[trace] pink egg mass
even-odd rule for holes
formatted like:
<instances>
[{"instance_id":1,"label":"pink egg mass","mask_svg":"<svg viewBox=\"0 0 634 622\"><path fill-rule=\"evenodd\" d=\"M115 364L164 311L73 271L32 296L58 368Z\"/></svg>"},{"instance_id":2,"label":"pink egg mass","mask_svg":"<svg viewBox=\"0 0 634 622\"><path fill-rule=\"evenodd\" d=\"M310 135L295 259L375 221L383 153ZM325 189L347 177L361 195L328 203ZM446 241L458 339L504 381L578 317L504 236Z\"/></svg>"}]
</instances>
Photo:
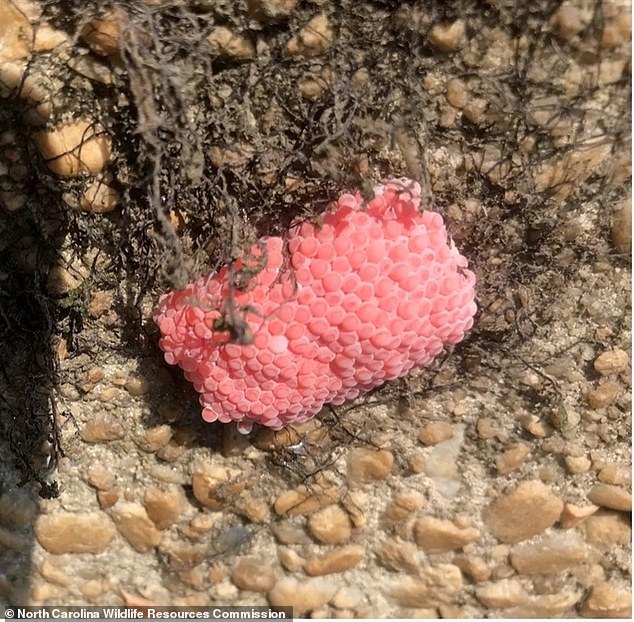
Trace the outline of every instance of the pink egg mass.
<instances>
[{"instance_id":1,"label":"pink egg mass","mask_svg":"<svg viewBox=\"0 0 634 622\"><path fill-rule=\"evenodd\" d=\"M184 289L161 296L154 317L162 335L160 344L168 364L179 365L200 395L204 421L237 422L239 430L247 434L255 423L275 429L313 418L326 403L338 405L418 367L428 366L446 345L459 343L472 325L475 312L475 276L467 267L467 261L449 240L441 215L431 211L419 211L421 201L419 184L403 177L375 187L373 198L366 202L359 193L346 193L333 202L317 222L301 222L292 227L286 237L263 237L243 258L209 276L202 277Z\"/></svg>"}]
</instances>

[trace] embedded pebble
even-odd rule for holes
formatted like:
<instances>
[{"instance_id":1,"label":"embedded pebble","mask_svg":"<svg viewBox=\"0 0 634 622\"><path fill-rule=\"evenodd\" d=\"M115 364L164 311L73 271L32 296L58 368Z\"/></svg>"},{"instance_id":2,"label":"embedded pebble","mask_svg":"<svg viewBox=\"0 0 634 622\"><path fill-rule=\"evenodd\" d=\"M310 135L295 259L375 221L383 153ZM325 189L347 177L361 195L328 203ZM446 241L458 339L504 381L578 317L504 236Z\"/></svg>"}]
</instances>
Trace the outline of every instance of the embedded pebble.
<instances>
[{"instance_id":1,"label":"embedded pebble","mask_svg":"<svg viewBox=\"0 0 634 622\"><path fill-rule=\"evenodd\" d=\"M526 415L520 419L521 424L524 429L532 435L538 438L543 438L547 436L550 431L549 427L540 418L535 415Z\"/></svg>"},{"instance_id":2,"label":"embedded pebble","mask_svg":"<svg viewBox=\"0 0 634 622\"><path fill-rule=\"evenodd\" d=\"M36 519L34 531L39 544L49 552L54 554L75 553L91 553L96 554L104 552L116 534L116 529L112 521L105 515L99 512L78 514L66 512L60 512L53 514L42 514Z\"/></svg>"},{"instance_id":3,"label":"embedded pebble","mask_svg":"<svg viewBox=\"0 0 634 622\"><path fill-rule=\"evenodd\" d=\"M446 96L448 103L455 108L463 109L467 102L467 91L464 82L459 79L455 78L448 81Z\"/></svg>"},{"instance_id":4,"label":"embedded pebble","mask_svg":"<svg viewBox=\"0 0 634 622\"><path fill-rule=\"evenodd\" d=\"M630 485L632 478L631 467L622 464L614 463L609 463L603 466L598 474L598 479L604 483L616 485Z\"/></svg>"},{"instance_id":5,"label":"embedded pebble","mask_svg":"<svg viewBox=\"0 0 634 622\"><path fill-rule=\"evenodd\" d=\"M487 581L491 575L491 569L486 561L482 557L470 555L458 555L453 558L452 562L460 568L463 573L477 583Z\"/></svg>"},{"instance_id":6,"label":"embedded pebble","mask_svg":"<svg viewBox=\"0 0 634 622\"><path fill-rule=\"evenodd\" d=\"M185 508L185 496L180 488L174 487L164 490L157 487L147 488L144 494L143 504L148 515L158 529L162 530L168 528L176 522Z\"/></svg>"},{"instance_id":7,"label":"embedded pebble","mask_svg":"<svg viewBox=\"0 0 634 622\"><path fill-rule=\"evenodd\" d=\"M590 459L586 456L566 456L564 459L567 471L572 474L577 474L586 473L590 470L592 463Z\"/></svg>"},{"instance_id":8,"label":"embedded pebble","mask_svg":"<svg viewBox=\"0 0 634 622\"><path fill-rule=\"evenodd\" d=\"M302 55L306 57L316 56L328 50L332 44L334 37L334 33L333 28L327 15L323 14L319 14L314 17L303 27L299 33L291 38L287 45L287 50L290 55Z\"/></svg>"},{"instance_id":9,"label":"embedded pebble","mask_svg":"<svg viewBox=\"0 0 634 622\"><path fill-rule=\"evenodd\" d=\"M278 541L283 544L310 544L311 540L302 527L299 526L288 521L282 521L278 523L273 523L272 530Z\"/></svg>"},{"instance_id":10,"label":"embedded pebble","mask_svg":"<svg viewBox=\"0 0 634 622\"><path fill-rule=\"evenodd\" d=\"M477 420L476 427L477 431L480 438L487 440L494 438L498 435L500 431L498 426L495 421L491 418L487 417L482 417Z\"/></svg>"},{"instance_id":11,"label":"embedded pebble","mask_svg":"<svg viewBox=\"0 0 634 622\"><path fill-rule=\"evenodd\" d=\"M390 538L383 541L376 551L378 561L385 567L391 570L400 571L407 573L416 574L420 567L419 552L414 543L395 538Z\"/></svg>"},{"instance_id":12,"label":"embedded pebble","mask_svg":"<svg viewBox=\"0 0 634 622\"><path fill-rule=\"evenodd\" d=\"M52 562L51 559L44 559L39 565L38 570L42 577L51 583L64 587L69 586L72 582L71 578L57 564Z\"/></svg>"},{"instance_id":13,"label":"embedded pebble","mask_svg":"<svg viewBox=\"0 0 634 622\"><path fill-rule=\"evenodd\" d=\"M238 60L250 60L256 56L255 46L247 37L224 26L216 26L212 30L207 39L214 54L220 57Z\"/></svg>"},{"instance_id":14,"label":"embedded pebble","mask_svg":"<svg viewBox=\"0 0 634 622\"><path fill-rule=\"evenodd\" d=\"M625 585L619 587L608 582L604 582L594 586L591 591L589 596L584 602L580 612L583 617L598 618L623 618L630 619L632 614L632 598L629 586Z\"/></svg>"},{"instance_id":15,"label":"embedded pebble","mask_svg":"<svg viewBox=\"0 0 634 622\"><path fill-rule=\"evenodd\" d=\"M308 79L301 80L298 85L302 97L313 100L318 98L327 88L327 83L321 79L307 78Z\"/></svg>"},{"instance_id":16,"label":"embedded pebble","mask_svg":"<svg viewBox=\"0 0 634 622\"><path fill-rule=\"evenodd\" d=\"M408 459L408 466L411 472L415 474L423 473L425 470L425 455L424 450L420 449L415 449L409 454Z\"/></svg>"},{"instance_id":17,"label":"embedded pebble","mask_svg":"<svg viewBox=\"0 0 634 622\"><path fill-rule=\"evenodd\" d=\"M367 524L367 516L366 512L368 497L364 491L360 490L351 490L344 495L341 502L351 519L353 526L358 529L363 529Z\"/></svg>"},{"instance_id":18,"label":"embedded pebble","mask_svg":"<svg viewBox=\"0 0 634 622\"><path fill-rule=\"evenodd\" d=\"M571 568L570 573L585 589L604 581L606 577L605 568L599 563L590 563L592 564L583 565Z\"/></svg>"},{"instance_id":19,"label":"embedded pebble","mask_svg":"<svg viewBox=\"0 0 634 622\"><path fill-rule=\"evenodd\" d=\"M510 555L511 564L519 574L528 575L542 575L560 573L572 567L589 561L591 556L591 548L587 546L579 534L575 531L558 532L545 536L534 542L518 545L512 548Z\"/></svg>"},{"instance_id":20,"label":"embedded pebble","mask_svg":"<svg viewBox=\"0 0 634 622\"><path fill-rule=\"evenodd\" d=\"M155 452L164 447L170 442L174 433L173 429L168 424L164 424L149 428L144 429L142 435L134 439L139 448L146 452L151 453Z\"/></svg>"},{"instance_id":21,"label":"embedded pebble","mask_svg":"<svg viewBox=\"0 0 634 622\"><path fill-rule=\"evenodd\" d=\"M300 92L305 99L316 99L333 85L335 75L329 66L324 66L318 74L314 72L307 75L304 79L300 80L298 84Z\"/></svg>"},{"instance_id":22,"label":"embedded pebble","mask_svg":"<svg viewBox=\"0 0 634 622\"><path fill-rule=\"evenodd\" d=\"M200 564L193 568L186 568L178 570L178 577L182 582L196 590L201 591L206 587L208 579L208 572L203 564Z\"/></svg>"},{"instance_id":23,"label":"embedded pebble","mask_svg":"<svg viewBox=\"0 0 634 622\"><path fill-rule=\"evenodd\" d=\"M149 386L148 381L144 378L140 376L136 375L129 375L126 379L124 386L126 390L130 395L135 397L139 397L145 394L149 391Z\"/></svg>"},{"instance_id":24,"label":"embedded pebble","mask_svg":"<svg viewBox=\"0 0 634 622\"><path fill-rule=\"evenodd\" d=\"M386 593L395 603L404 607L435 607L442 603L451 603L454 597L459 593L463 586L462 575L459 568L452 564L439 564L435 566L428 566L421 568L418 577L403 576L389 584Z\"/></svg>"},{"instance_id":25,"label":"embedded pebble","mask_svg":"<svg viewBox=\"0 0 634 622\"><path fill-rule=\"evenodd\" d=\"M606 375L620 373L626 371L629 365L629 358L628 353L623 350L616 349L604 352L597 357L594 362L594 369L600 374L604 376Z\"/></svg>"},{"instance_id":26,"label":"embedded pebble","mask_svg":"<svg viewBox=\"0 0 634 622\"><path fill-rule=\"evenodd\" d=\"M522 464L530 454L530 447L524 443L517 443L517 444L507 449L503 453L496 457L496 467L498 474L503 475L510 473Z\"/></svg>"},{"instance_id":27,"label":"embedded pebble","mask_svg":"<svg viewBox=\"0 0 634 622\"><path fill-rule=\"evenodd\" d=\"M471 527L467 527L461 528L451 521L445 519L441 519L429 516L425 516L417 520L414 524L413 530L415 543L427 553L441 553L461 548L466 545L479 539L480 535L478 529Z\"/></svg>"},{"instance_id":28,"label":"embedded pebble","mask_svg":"<svg viewBox=\"0 0 634 622\"><path fill-rule=\"evenodd\" d=\"M255 18L264 22L275 21L289 17L296 8L297 0L247 0L247 7L251 15Z\"/></svg>"},{"instance_id":29,"label":"embedded pebble","mask_svg":"<svg viewBox=\"0 0 634 622\"><path fill-rule=\"evenodd\" d=\"M81 584L79 590L82 595L89 601L94 603L99 596L109 589L109 585L107 579L90 579Z\"/></svg>"},{"instance_id":30,"label":"embedded pebble","mask_svg":"<svg viewBox=\"0 0 634 622\"><path fill-rule=\"evenodd\" d=\"M344 586L338 590L330 602L331 605L339 609L353 609L358 606L363 598L363 592L355 587Z\"/></svg>"},{"instance_id":31,"label":"embedded pebble","mask_svg":"<svg viewBox=\"0 0 634 622\"><path fill-rule=\"evenodd\" d=\"M82 210L97 214L103 214L112 212L118 207L120 199L119 192L114 188L99 180L94 180L86 189L82 195L79 204Z\"/></svg>"},{"instance_id":32,"label":"embedded pebble","mask_svg":"<svg viewBox=\"0 0 634 622\"><path fill-rule=\"evenodd\" d=\"M101 381L105 378L105 374L103 370L97 367L93 367L88 370L84 373L80 386L81 390L86 392L90 391Z\"/></svg>"},{"instance_id":33,"label":"embedded pebble","mask_svg":"<svg viewBox=\"0 0 634 622\"><path fill-rule=\"evenodd\" d=\"M309 489L305 486L299 486L298 488L286 491L279 495L274 504L275 512L279 515L286 514L293 516L312 513L322 508L333 504L337 502L337 492L333 490L325 490L322 495L314 488Z\"/></svg>"},{"instance_id":34,"label":"embedded pebble","mask_svg":"<svg viewBox=\"0 0 634 622\"><path fill-rule=\"evenodd\" d=\"M347 462L347 471L349 481L356 484L360 484L385 479L390 475L394 460L392 452L385 450L377 450L361 448L354 448L348 453Z\"/></svg>"},{"instance_id":35,"label":"embedded pebble","mask_svg":"<svg viewBox=\"0 0 634 622\"><path fill-rule=\"evenodd\" d=\"M581 416L578 411L569 409L562 405L553 413L552 413L550 418L552 425L566 437L570 436L574 429L578 426L581 421Z\"/></svg>"},{"instance_id":36,"label":"embedded pebble","mask_svg":"<svg viewBox=\"0 0 634 622\"><path fill-rule=\"evenodd\" d=\"M246 590L256 592L267 592L272 589L275 583L275 575L273 567L259 559L247 557L243 557L237 559L233 567L231 579L236 586L242 590Z\"/></svg>"},{"instance_id":37,"label":"embedded pebble","mask_svg":"<svg viewBox=\"0 0 634 622\"><path fill-rule=\"evenodd\" d=\"M0 16L3 27L0 42L0 59L3 61L14 61L28 58L31 53L31 44L33 40L33 28L23 12L12 2L8 0L2 0L0 3Z\"/></svg>"},{"instance_id":38,"label":"embedded pebble","mask_svg":"<svg viewBox=\"0 0 634 622\"><path fill-rule=\"evenodd\" d=\"M170 465L157 462L152 464L148 465L148 474L153 478L161 482L169 484L177 484L183 486L189 485L189 476L184 472L174 469Z\"/></svg>"},{"instance_id":39,"label":"embedded pebble","mask_svg":"<svg viewBox=\"0 0 634 622\"><path fill-rule=\"evenodd\" d=\"M149 517L145 509L141 504L132 502L122 502L113 507L110 514L117 528L121 534L136 551L143 553L148 551L157 546L161 538L160 532Z\"/></svg>"},{"instance_id":40,"label":"embedded pebble","mask_svg":"<svg viewBox=\"0 0 634 622\"><path fill-rule=\"evenodd\" d=\"M302 570L306 560L290 547L278 547L278 555L280 562L284 568L290 572L298 572Z\"/></svg>"},{"instance_id":41,"label":"embedded pebble","mask_svg":"<svg viewBox=\"0 0 634 622\"><path fill-rule=\"evenodd\" d=\"M425 472L432 480L437 491L444 496L448 498L454 497L460 489L461 485L461 479L456 464L464 439L464 425L455 425L453 428L453 435L450 439L440 442L433 447L425 457Z\"/></svg>"},{"instance_id":42,"label":"embedded pebble","mask_svg":"<svg viewBox=\"0 0 634 622\"><path fill-rule=\"evenodd\" d=\"M340 619L354 619L357 615L366 617L363 612L357 612L351 609L336 609L332 613L333 618Z\"/></svg>"},{"instance_id":43,"label":"embedded pebble","mask_svg":"<svg viewBox=\"0 0 634 622\"><path fill-rule=\"evenodd\" d=\"M117 489L113 489L104 491L98 490L97 493L97 498L99 506L103 510L107 509L113 506L118 501L120 494Z\"/></svg>"},{"instance_id":44,"label":"embedded pebble","mask_svg":"<svg viewBox=\"0 0 634 622\"><path fill-rule=\"evenodd\" d=\"M429 36L429 40L432 45L443 51L452 51L458 49L463 44L465 35L465 23L461 20L457 20L450 24L437 24L432 27Z\"/></svg>"},{"instance_id":45,"label":"embedded pebble","mask_svg":"<svg viewBox=\"0 0 634 622\"><path fill-rule=\"evenodd\" d=\"M82 55L69 59L68 64L69 68L88 79L95 82L108 86L113 84L114 78L112 69L107 65L103 63L100 59L96 59L90 55Z\"/></svg>"},{"instance_id":46,"label":"embedded pebble","mask_svg":"<svg viewBox=\"0 0 634 622\"><path fill-rule=\"evenodd\" d=\"M120 439L125 436L125 431L121 422L118 418L108 413L101 412L90 416L81 430L81 437L85 442L96 443L108 442Z\"/></svg>"},{"instance_id":47,"label":"embedded pebble","mask_svg":"<svg viewBox=\"0 0 634 622\"><path fill-rule=\"evenodd\" d=\"M475 591L476 598L487 607L504 609L526 603L529 599L529 595L519 580L515 579L506 579L482 585L476 586Z\"/></svg>"},{"instance_id":48,"label":"embedded pebble","mask_svg":"<svg viewBox=\"0 0 634 622\"><path fill-rule=\"evenodd\" d=\"M59 600L60 596L60 591L58 587L50 584L39 581L34 581L30 591L30 600L34 602L34 604L44 604L51 601Z\"/></svg>"},{"instance_id":49,"label":"embedded pebble","mask_svg":"<svg viewBox=\"0 0 634 622\"><path fill-rule=\"evenodd\" d=\"M424 503L424 498L422 494L416 491L404 491L394 495L391 501L386 508L382 518L387 523L401 523L407 519L413 513L421 509Z\"/></svg>"},{"instance_id":50,"label":"embedded pebble","mask_svg":"<svg viewBox=\"0 0 634 622\"><path fill-rule=\"evenodd\" d=\"M590 16L571 1L565 0L555 12L551 18L551 24L557 35L563 40L568 41L573 38L583 30L589 21Z\"/></svg>"},{"instance_id":51,"label":"embedded pebble","mask_svg":"<svg viewBox=\"0 0 634 622\"><path fill-rule=\"evenodd\" d=\"M337 590L336 584L320 578L309 579L300 581L292 577L285 577L278 580L268 594L269 603L274 606L293 606L294 615L298 617L322 607L333 597Z\"/></svg>"},{"instance_id":52,"label":"embedded pebble","mask_svg":"<svg viewBox=\"0 0 634 622\"><path fill-rule=\"evenodd\" d=\"M233 497L243 489L247 484L238 482L234 483L236 478L241 474L241 470L205 463L201 463L196 466L192 474L192 483L193 493L196 499L203 505L212 510L217 511L223 508L229 498Z\"/></svg>"},{"instance_id":53,"label":"embedded pebble","mask_svg":"<svg viewBox=\"0 0 634 622\"><path fill-rule=\"evenodd\" d=\"M458 117L458 111L450 106L442 106L440 109L440 116L438 120L438 126L445 128L449 128L454 126Z\"/></svg>"},{"instance_id":54,"label":"embedded pebble","mask_svg":"<svg viewBox=\"0 0 634 622\"><path fill-rule=\"evenodd\" d=\"M468 100L463 109L463 116L469 121L474 124L481 124L485 119L485 113L490 103L485 98L475 97Z\"/></svg>"},{"instance_id":55,"label":"embedded pebble","mask_svg":"<svg viewBox=\"0 0 634 622\"><path fill-rule=\"evenodd\" d=\"M85 479L90 485L99 490L108 490L112 488L114 484L114 475L99 462L95 462L89 466L86 472Z\"/></svg>"},{"instance_id":56,"label":"embedded pebble","mask_svg":"<svg viewBox=\"0 0 634 622\"><path fill-rule=\"evenodd\" d=\"M227 580L223 580L215 585L213 588L212 595L217 599L226 602L232 602L237 597L239 592L237 587L234 584ZM197 602L193 604L201 605L205 604L209 601L202 598L200 603Z\"/></svg>"},{"instance_id":57,"label":"embedded pebble","mask_svg":"<svg viewBox=\"0 0 634 622\"><path fill-rule=\"evenodd\" d=\"M121 393L117 387L108 387L98 392L97 397L101 402L110 402L116 399L121 397Z\"/></svg>"},{"instance_id":58,"label":"embedded pebble","mask_svg":"<svg viewBox=\"0 0 634 622\"><path fill-rule=\"evenodd\" d=\"M245 494L237 499L233 507L234 511L254 523L268 523L271 514L268 502L264 499Z\"/></svg>"},{"instance_id":59,"label":"embedded pebble","mask_svg":"<svg viewBox=\"0 0 634 622\"><path fill-rule=\"evenodd\" d=\"M421 430L418 435L418 440L425 445L434 445L452 438L453 436L453 427L450 423L442 421L437 421L426 424Z\"/></svg>"},{"instance_id":60,"label":"embedded pebble","mask_svg":"<svg viewBox=\"0 0 634 622\"><path fill-rule=\"evenodd\" d=\"M146 598L135 593L131 593L124 590L121 590L120 594L126 607L134 608L141 607L154 607L158 605L167 605L167 599L164 603L156 600L154 598L150 599Z\"/></svg>"},{"instance_id":61,"label":"embedded pebble","mask_svg":"<svg viewBox=\"0 0 634 622\"><path fill-rule=\"evenodd\" d=\"M85 173L97 174L104 168L111 156L111 139L94 121L86 119L80 119L59 126L54 129L48 129L35 132L34 139L37 146L48 167L55 173L63 177L75 177Z\"/></svg>"},{"instance_id":62,"label":"embedded pebble","mask_svg":"<svg viewBox=\"0 0 634 622\"><path fill-rule=\"evenodd\" d=\"M311 614L311 619L327 619L330 617L330 613L328 607L325 606L323 607L313 611Z\"/></svg>"},{"instance_id":63,"label":"embedded pebble","mask_svg":"<svg viewBox=\"0 0 634 622\"><path fill-rule=\"evenodd\" d=\"M337 505L332 505L316 512L309 517L308 524L308 530L315 539L324 544L339 544L347 541L350 537L352 532L350 519L347 513Z\"/></svg>"},{"instance_id":64,"label":"embedded pebble","mask_svg":"<svg viewBox=\"0 0 634 622\"><path fill-rule=\"evenodd\" d=\"M183 427L176 429L169 443L163 447L157 450L156 454L162 461L169 462L176 462L182 458L193 443L196 433L192 428ZM229 486L227 486L226 492L229 492Z\"/></svg>"},{"instance_id":65,"label":"embedded pebble","mask_svg":"<svg viewBox=\"0 0 634 622\"><path fill-rule=\"evenodd\" d=\"M202 512L195 515L189 522L189 526L196 534L207 534L213 526L217 523L218 518L216 514L212 513L213 514Z\"/></svg>"},{"instance_id":66,"label":"embedded pebble","mask_svg":"<svg viewBox=\"0 0 634 622\"><path fill-rule=\"evenodd\" d=\"M209 582L213 585L220 583L226 579L226 573L224 567L217 563L212 565L207 576Z\"/></svg>"},{"instance_id":67,"label":"embedded pebble","mask_svg":"<svg viewBox=\"0 0 634 622\"><path fill-rule=\"evenodd\" d=\"M296 445L303 441L309 442L312 444L320 444L325 442L328 434L327 430L318 419L312 419L306 422L295 424L277 431L264 427L261 428L256 431L253 443L256 447L265 451L271 451L284 449L292 445Z\"/></svg>"},{"instance_id":68,"label":"embedded pebble","mask_svg":"<svg viewBox=\"0 0 634 622\"><path fill-rule=\"evenodd\" d=\"M308 559L304 566L304 572L310 576L317 576L336 573L343 572L352 568L359 564L364 557L365 553L364 547L359 545L348 545L333 550L319 557Z\"/></svg>"},{"instance_id":69,"label":"embedded pebble","mask_svg":"<svg viewBox=\"0 0 634 622\"><path fill-rule=\"evenodd\" d=\"M613 403L622 392L621 385L615 382L609 381L605 381L600 384L586 396L589 404L591 408L596 409L603 408Z\"/></svg>"},{"instance_id":70,"label":"embedded pebble","mask_svg":"<svg viewBox=\"0 0 634 622\"><path fill-rule=\"evenodd\" d=\"M563 508L563 502L553 494L549 487L537 480L523 481L510 493L497 498L484 513L485 522L494 535L501 541L505 543L515 543L541 533L558 520Z\"/></svg>"},{"instance_id":71,"label":"embedded pebble","mask_svg":"<svg viewBox=\"0 0 634 622\"><path fill-rule=\"evenodd\" d=\"M620 511L631 512L632 506L632 497L631 493L624 489L614 485L601 483L594 486L588 494L588 499L596 505Z\"/></svg>"},{"instance_id":72,"label":"embedded pebble","mask_svg":"<svg viewBox=\"0 0 634 622\"><path fill-rule=\"evenodd\" d=\"M202 562L208 556L209 548L209 543L201 543L191 544L184 541L176 541L172 539L165 539L160 542L158 550L160 554L164 555L167 560L175 564L179 567L192 567Z\"/></svg>"},{"instance_id":73,"label":"embedded pebble","mask_svg":"<svg viewBox=\"0 0 634 622\"><path fill-rule=\"evenodd\" d=\"M523 618L539 618L548 619L561 617L565 615L566 619L575 617L575 612L570 611L582 596L582 592L578 591L563 591L556 594L547 594L531 597L527 603L508 609L504 611L505 617L514 619Z\"/></svg>"},{"instance_id":74,"label":"embedded pebble","mask_svg":"<svg viewBox=\"0 0 634 622\"><path fill-rule=\"evenodd\" d=\"M127 13L122 9L117 7L89 20L83 28L80 36L88 45L93 52L101 56L110 56L116 54L119 49L119 41L121 32L125 26L127 19Z\"/></svg>"},{"instance_id":75,"label":"embedded pebble","mask_svg":"<svg viewBox=\"0 0 634 622\"><path fill-rule=\"evenodd\" d=\"M582 523L587 518L599 509L597 505L579 506L574 504L566 503L564 506L560 519L561 526L565 529L573 528Z\"/></svg>"}]
</instances>

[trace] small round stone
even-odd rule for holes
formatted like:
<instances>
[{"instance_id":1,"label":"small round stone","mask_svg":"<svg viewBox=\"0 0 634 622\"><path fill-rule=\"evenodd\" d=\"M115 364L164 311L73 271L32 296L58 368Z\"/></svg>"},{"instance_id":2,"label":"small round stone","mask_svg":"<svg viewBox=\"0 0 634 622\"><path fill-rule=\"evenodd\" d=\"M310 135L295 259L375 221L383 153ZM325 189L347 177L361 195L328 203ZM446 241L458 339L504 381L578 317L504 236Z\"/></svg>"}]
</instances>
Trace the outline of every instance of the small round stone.
<instances>
[{"instance_id":1,"label":"small round stone","mask_svg":"<svg viewBox=\"0 0 634 622\"><path fill-rule=\"evenodd\" d=\"M363 547L359 545L347 545L333 550L319 557L311 558L307 560L303 570L310 576L318 576L330 574L340 573L353 568L361 562L365 555L365 551Z\"/></svg>"},{"instance_id":2,"label":"small round stone","mask_svg":"<svg viewBox=\"0 0 634 622\"><path fill-rule=\"evenodd\" d=\"M351 522L347 513L337 505L333 505L317 512L309 517L308 524L309 533L317 540L325 544L339 544L347 541L351 536Z\"/></svg>"},{"instance_id":3,"label":"small round stone","mask_svg":"<svg viewBox=\"0 0 634 622\"><path fill-rule=\"evenodd\" d=\"M234 564L231 576L232 581L239 589L255 592L267 592L272 589L275 583L275 574L273 568L260 559L243 557L238 559Z\"/></svg>"},{"instance_id":4,"label":"small round stone","mask_svg":"<svg viewBox=\"0 0 634 622\"><path fill-rule=\"evenodd\" d=\"M616 349L604 352L595 359L594 364L594 369L602 375L608 375L623 372L627 370L629 363L629 355L623 350Z\"/></svg>"},{"instance_id":5,"label":"small round stone","mask_svg":"<svg viewBox=\"0 0 634 622\"><path fill-rule=\"evenodd\" d=\"M450 423L441 421L427 423L419 433L418 440L425 445L435 445L441 442L452 438L453 434L453 427Z\"/></svg>"},{"instance_id":6,"label":"small round stone","mask_svg":"<svg viewBox=\"0 0 634 622\"><path fill-rule=\"evenodd\" d=\"M511 493L499 497L491 504L485 513L485 522L494 535L501 541L507 543L519 542L542 532L553 524L559 519L564 503L542 482L535 480L521 482ZM523 516L523 521L517 521L516 516Z\"/></svg>"},{"instance_id":7,"label":"small round stone","mask_svg":"<svg viewBox=\"0 0 634 622\"><path fill-rule=\"evenodd\" d=\"M602 483L594 486L588 494L588 499L594 504L616 510L627 512L631 512L632 506L632 497L630 492L618 486Z\"/></svg>"},{"instance_id":8,"label":"small round stone","mask_svg":"<svg viewBox=\"0 0 634 622\"><path fill-rule=\"evenodd\" d=\"M318 609L327 603L333 596L337 589L336 583L319 578L300 581L292 577L285 577L278 580L268 594L269 603L274 606L292 606L294 615L303 617L307 613Z\"/></svg>"},{"instance_id":9,"label":"small round stone","mask_svg":"<svg viewBox=\"0 0 634 622\"><path fill-rule=\"evenodd\" d=\"M104 552L108 547L116 534L116 530L111 520L101 512L82 513L58 512L57 513L40 515L35 522L34 533L40 545L47 551L56 555L68 553L85 553L98 554Z\"/></svg>"}]
</instances>

